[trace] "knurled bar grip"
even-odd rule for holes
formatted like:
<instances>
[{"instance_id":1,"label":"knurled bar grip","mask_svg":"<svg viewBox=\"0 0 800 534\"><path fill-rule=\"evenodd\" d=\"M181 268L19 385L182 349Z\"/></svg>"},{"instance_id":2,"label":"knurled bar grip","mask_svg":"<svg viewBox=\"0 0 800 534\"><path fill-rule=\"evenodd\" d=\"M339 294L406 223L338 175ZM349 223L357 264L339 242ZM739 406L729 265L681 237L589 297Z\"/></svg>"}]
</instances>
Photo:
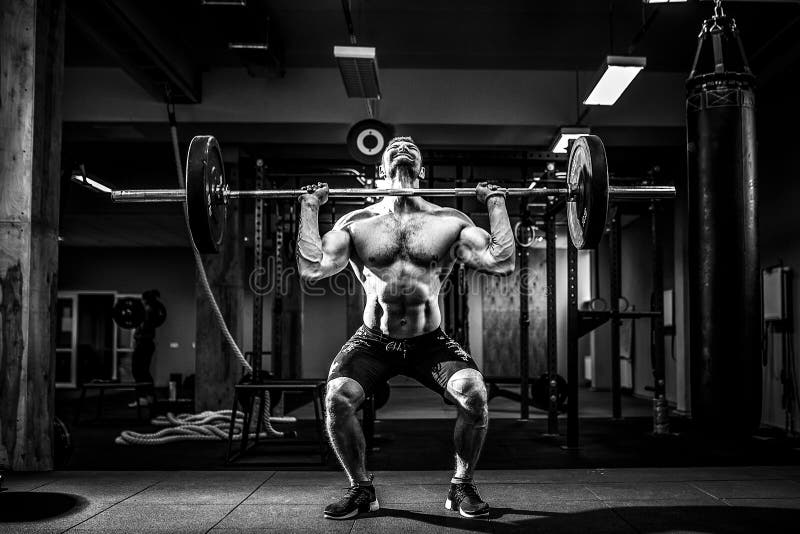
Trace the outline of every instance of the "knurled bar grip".
<instances>
[{"instance_id":1,"label":"knurled bar grip","mask_svg":"<svg viewBox=\"0 0 800 534\"><path fill-rule=\"evenodd\" d=\"M396 196L459 197L467 197L476 196L476 188L430 188L382 189L347 188L343 189L330 189L327 195L331 198L358 198ZM184 202L187 196L184 189L144 189L142 190L119 190L111 192L111 197L114 202L131 203L155 203ZM676 196L675 186L609 186L609 197L613 199L626 200L668 199ZM224 192L223 197L227 199L254 198L270 199L275 198L296 198L309 192L303 188L293 190L237 190ZM541 197L569 195L569 188L499 188L509 196L521 196Z\"/></svg>"}]
</instances>

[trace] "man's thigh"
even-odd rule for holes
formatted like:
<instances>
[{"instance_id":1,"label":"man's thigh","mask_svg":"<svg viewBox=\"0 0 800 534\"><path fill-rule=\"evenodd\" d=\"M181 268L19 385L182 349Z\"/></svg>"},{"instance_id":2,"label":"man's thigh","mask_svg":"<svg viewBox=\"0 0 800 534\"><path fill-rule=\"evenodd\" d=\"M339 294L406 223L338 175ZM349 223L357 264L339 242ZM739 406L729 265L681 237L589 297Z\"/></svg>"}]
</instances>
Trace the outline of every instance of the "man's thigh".
<instances>
[{"instance_id":1,"label":"man's thigh","mask_svg":"<svg viewBox=\"0 0 800 534\"><path fill-rule=\"evenodd\" d=\"M447 391L448 382L455 374L465 369L471 369L480 373L476 364L469 354L454 340L442 332L423 347L416 348L412 357L407 374L429 388L441 395L447 403L453 403Z\"/></svg>"},{"instance_id":2,"label":"man's thigh","mask_svg":"<svg viewBox=\"0 0 800 534\"><path fill-rule=\"evenodd\" d=\"M341 377L349 378L359 383L364 391L365 396L369 396L379 384L386 381L397 373L392 356L385 353L382 345L362 336L359 329L342 347L332 363L329 371L328 382Z\"/></svg>"}]
</instances>

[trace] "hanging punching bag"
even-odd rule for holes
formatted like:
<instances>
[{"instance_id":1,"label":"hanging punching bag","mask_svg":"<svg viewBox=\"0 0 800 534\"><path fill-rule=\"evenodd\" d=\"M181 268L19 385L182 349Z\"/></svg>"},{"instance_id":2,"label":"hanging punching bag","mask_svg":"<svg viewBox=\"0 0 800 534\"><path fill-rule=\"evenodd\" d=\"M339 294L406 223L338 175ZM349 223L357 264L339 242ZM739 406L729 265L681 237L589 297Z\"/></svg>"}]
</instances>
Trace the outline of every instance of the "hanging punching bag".
<instances>
[{"instance_id":1,"label":"hanging punching bag","mask_svg":"<svg viewBox=\"0 0 800 534\"><path fill-rule=\"evenodd\" d=\"M756 143L753 86L754 78L748 66L734 20L725 16L718 0L713 18L704 21L692 70L687 83L687 136L689 211L689 243L691 402L692 417L704 427L734 434L752 433L759 425L761 409L760 327L761 321L758 237L757 232Z\"/></svg>"}]
</instances>

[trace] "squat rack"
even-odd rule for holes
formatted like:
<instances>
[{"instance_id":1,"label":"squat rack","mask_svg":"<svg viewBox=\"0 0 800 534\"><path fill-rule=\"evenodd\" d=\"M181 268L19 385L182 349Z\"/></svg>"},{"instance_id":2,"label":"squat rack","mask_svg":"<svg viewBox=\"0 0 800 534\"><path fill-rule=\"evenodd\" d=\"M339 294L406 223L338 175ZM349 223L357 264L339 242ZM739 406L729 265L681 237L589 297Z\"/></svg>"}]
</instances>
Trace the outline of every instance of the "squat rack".
<instances>
[{"instance_id":1,"label":"squat rack","mask_svg":"<svg viewBox=\"0 0 800 534\"><path fill-rule=\"evenodd\" d=\"M651 327L651 362L654 381L653 394L653 435L669 435L669 417L665 383L665 363L663 309L663 255L661 235L660 206L657 201L651 201L649 208L650 220L652 276L651 309L640 311L623 311L619 309L621 282L621 212L619 206L612 220L609 234L610 256L610 310L580 310L578 304L578 271L577 250L569 240L567 251L567 380L568 388L566 449L571 450L579 448L579 414L578 410L580 355L578 349L578 339L610 320L611 326L612 404L613 419L621 419L620 330L622 319L632 319L649 318Z\"/></svg>"}]
</instances>

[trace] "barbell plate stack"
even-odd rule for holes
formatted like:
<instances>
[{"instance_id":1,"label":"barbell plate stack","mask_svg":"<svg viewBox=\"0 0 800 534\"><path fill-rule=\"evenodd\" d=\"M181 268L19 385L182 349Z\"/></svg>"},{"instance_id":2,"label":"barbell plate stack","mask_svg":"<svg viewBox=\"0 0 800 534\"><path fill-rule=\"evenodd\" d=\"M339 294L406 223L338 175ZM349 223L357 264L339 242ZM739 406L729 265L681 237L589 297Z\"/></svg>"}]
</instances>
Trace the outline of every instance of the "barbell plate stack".
<instances>
[{"instance_id":1,"label":"barbell plate stack","mask_svg":"<svg viewBox=\"0 0 800 534\"><path fill-rule=\"evenodd\" d=\"M569 158L567 174L568 187L574 192L567 204L568 227L572 243L579 249L589 249L598 247L604 233L609 201L609 180L606 153L601 139L593 134L578 138L573 144Z\"/></svg>"},{"instance_id":2,"label":"barbell plate stack","mask_svg":"<svg viewBox=\"0 0 800 534\"><path fill-rule=\"evenodd\" d=\"M227 208L223 191L227 189L221 150L217 140L212 136L195 136L189 146L186 168L186 208L189 225L195 244L199 252L205 254L218 252L223 240L227 214Z\"/></svg>"}]
</instances>

